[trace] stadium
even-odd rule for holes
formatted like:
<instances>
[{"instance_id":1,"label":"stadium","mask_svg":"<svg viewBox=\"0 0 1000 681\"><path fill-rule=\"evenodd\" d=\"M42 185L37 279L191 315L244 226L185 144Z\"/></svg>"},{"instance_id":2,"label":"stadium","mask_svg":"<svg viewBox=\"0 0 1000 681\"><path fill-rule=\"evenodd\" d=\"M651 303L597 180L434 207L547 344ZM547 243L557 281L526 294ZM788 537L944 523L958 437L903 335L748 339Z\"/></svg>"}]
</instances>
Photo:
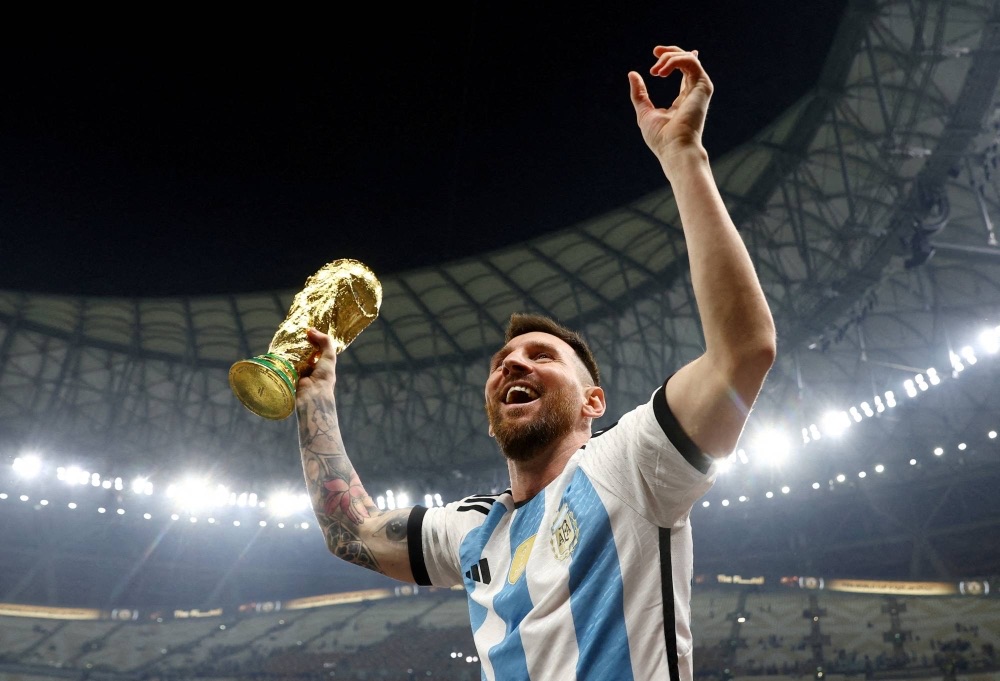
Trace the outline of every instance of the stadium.
<instances>
[{"instance_id":1,"label":"stadium","mask_svg":"<svg viewBox=\"0 0 1000 681\"><path fill-rule=\"evenodd\" d=\"M999 679L1000 628L1000 259L1000 5L994 0L855 0L842 7L814 82L789 107L711 163L722 194L752 256L778 328L779 354L739 444L713 488L694 508L695 574L692 602L696 678ZM0 680L111 679L479 679L465 592L405 585L329 557L304 494L294 418L276 422L256 417L234 398L226 376L232 363L265 351L298 289L294 285L217 294L99 295L0 287L0 513ZM539 312L582 331L601 363L611 414L644 401L670 372L701 354L703 343L675 201L666 186L557 229L478 253L379 274L384 293L379 317L339 357L338 398L348 447L365 455L359 469L381 508L443 505L473 492L497 493L508 485L507 470L488 432L481 396L485 369L512 312Z\"/></svg>"}]
</instances>

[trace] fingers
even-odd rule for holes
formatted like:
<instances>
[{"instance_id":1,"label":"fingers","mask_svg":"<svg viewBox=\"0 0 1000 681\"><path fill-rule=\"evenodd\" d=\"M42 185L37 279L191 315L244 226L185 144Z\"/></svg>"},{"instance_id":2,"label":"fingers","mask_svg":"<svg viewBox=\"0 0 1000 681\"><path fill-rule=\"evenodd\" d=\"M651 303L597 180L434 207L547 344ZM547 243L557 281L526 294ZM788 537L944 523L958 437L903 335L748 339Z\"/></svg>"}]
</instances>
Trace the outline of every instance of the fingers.
<instances>
[{"instance_id":1,"label":"fingers","mask_svg":"<svg viewBox=\"0 0 1000 681\"><path fill-rule=\"evenodd\" d=\"M307 337L310 343L316 347L321 352L328 348L331 341L329 335L326 334L314 328L311 327L307 329Z\"/></svg>"},{"instance_id":2,"label":"fingers","mask_svg":"<svg viewBox=\"0 0 1000 681\"><path fill-rule=\"evenodd\" d=\"M653 76L664 77L669 75L675 70L681 70L683 74L698 77L706 74L700 63L697 50L687 51L675 46L658 46L652 51L657 58L656 63L651 67L650 72Z\"/></svg>"},{"instance_id":3,"label":"fingers","mask_svg":"<svg viewBox=\"0 0 1000 681\"><path fill-rule=\"evenodd\" d=\"M648 91L642 78L636 71L630 71L628 76L630 87L630 98L638 116L640 116L647 110L655 108L648 95Z\"/></svg>"},{"instance_id":4,"label":"fingers","mask_svg":"<svg viewBox=\"0 0 1000 681\"><path fill-rule=\"evenodd\" d=\"M312 345L316 348L316 352L309 358L308 365L300 374L300 378L317 377L333 373L336 362L336 352L330 336L314 328L308 328L306 332L307 338ZM323 367L318 366L322 360L326 360Z\"/></svg>"}]
</instances>

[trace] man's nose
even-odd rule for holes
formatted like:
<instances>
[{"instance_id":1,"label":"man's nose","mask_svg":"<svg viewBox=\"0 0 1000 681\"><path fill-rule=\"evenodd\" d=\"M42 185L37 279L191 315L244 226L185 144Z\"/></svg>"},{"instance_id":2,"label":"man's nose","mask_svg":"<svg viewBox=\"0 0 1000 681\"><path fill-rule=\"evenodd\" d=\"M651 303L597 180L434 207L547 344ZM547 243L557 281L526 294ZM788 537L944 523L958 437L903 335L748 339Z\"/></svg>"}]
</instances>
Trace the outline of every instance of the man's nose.
<instances>
[{"instance_id":1,"label":"man's nose","mask_svg":"<svg viewBox=\"0 0 1000 681\"><path fill-rule=\"evenodd\" d=\"M523 357L518 353L509 353L504 359L502 363L503 369L505 374L520 373L527 371L528 365Z\"/></svg>"}]
</instances>

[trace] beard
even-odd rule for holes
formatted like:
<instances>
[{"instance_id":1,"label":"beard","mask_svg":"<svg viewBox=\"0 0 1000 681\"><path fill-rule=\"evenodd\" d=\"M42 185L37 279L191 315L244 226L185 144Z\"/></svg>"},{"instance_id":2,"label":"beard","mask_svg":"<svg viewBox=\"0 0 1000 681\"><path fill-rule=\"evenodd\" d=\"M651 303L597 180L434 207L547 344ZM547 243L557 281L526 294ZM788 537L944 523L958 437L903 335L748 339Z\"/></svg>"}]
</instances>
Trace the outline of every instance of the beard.
<instances>
[{"instance_id":1,"label":"beard","mask_svg":"<svg viewBox=\"0 0 1000 681\"><path fill-rule=\"evenodd\" d=\"M489 423L500 448L506 458L513 461L529 461L547 447L571 432L579 417L580 408L573 398L573 391L559 391L542 395L538 400L545 400L546 404L540 405L539 416L534 420L525 422L505 419L501 412L501 404L487 400L486 409ZM523 410L516 407L508 411L508 417L517 418Z\"/></svg>"}]
</instances>

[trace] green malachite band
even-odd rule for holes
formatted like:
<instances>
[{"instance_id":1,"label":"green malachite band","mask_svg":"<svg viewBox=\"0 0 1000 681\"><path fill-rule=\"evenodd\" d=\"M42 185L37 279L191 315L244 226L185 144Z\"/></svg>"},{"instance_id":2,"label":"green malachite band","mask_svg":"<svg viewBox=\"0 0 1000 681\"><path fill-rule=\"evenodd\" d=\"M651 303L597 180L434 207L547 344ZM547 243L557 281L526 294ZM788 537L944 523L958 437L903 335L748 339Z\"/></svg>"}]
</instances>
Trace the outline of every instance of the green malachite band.
<instances>
[{"instance_id":1,"label":"green malachite band","mask_svg":"<svg viewBox=\"0 0 1000 681\"><path fill-rule=\"evenodd\" d=\"M284 358L272 353L266 353L263 356L279 362L287 368L289 374L293 377L296 384L299 376L293 364Z\"/></svg>"},{"instance_id":2,"label":"green malachite band","mask_svg":"<svg viewBox=\"0 0 1000 681\"><path fill-rule=\"evenodd\" d=\"M266 355L250 358L248 361L258 364L278 375L289 389L291 395L295 395L295 387L291 382L287 374L277 366ZM297 373L292 368L293 373L297 378ZM282 363L287 365L287 363L282 361Z\"/></svg>"}]
</instances>

